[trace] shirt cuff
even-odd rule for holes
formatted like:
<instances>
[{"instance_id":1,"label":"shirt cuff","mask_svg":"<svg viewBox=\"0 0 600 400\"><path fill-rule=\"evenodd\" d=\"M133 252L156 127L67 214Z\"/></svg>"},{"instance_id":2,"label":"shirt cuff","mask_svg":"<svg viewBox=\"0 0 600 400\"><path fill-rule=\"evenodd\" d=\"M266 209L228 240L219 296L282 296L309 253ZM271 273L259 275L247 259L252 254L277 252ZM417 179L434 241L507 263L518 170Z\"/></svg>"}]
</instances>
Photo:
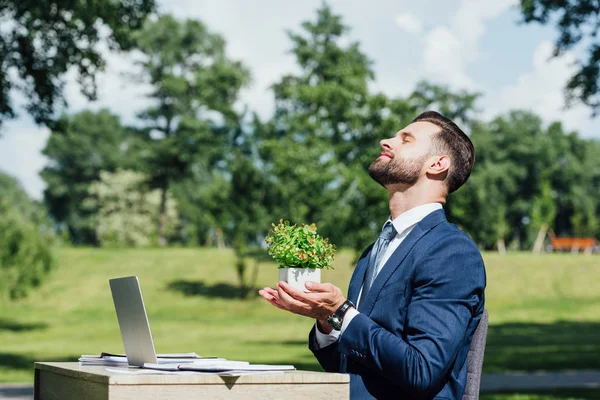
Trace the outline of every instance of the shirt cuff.
<instances>
[{"instance_id":1,"label":"shirt cuff","mask_svg":"<svg viewBox=\"0 0 600 400\"><path fill-rule=\"evenodd\" d=\"M354 317L355 317L360 313L354 308L350 308L345 314L343 320L341 329L339 334L338 337L342 335Z\"/></svg>"},{"instance_id":2,"label":"shirt cuff","mask_svg":"<svg viewBox=\"0 0 600 400\"><path fill-rule=\"evenodd\" d=\"M323 348L336 342L341 332L337 330L332 330L331 333L327 334L320 331L318 324L316 321L315 326L315 336L317 344L319 349Z\"/></svg>"}]
</instances>

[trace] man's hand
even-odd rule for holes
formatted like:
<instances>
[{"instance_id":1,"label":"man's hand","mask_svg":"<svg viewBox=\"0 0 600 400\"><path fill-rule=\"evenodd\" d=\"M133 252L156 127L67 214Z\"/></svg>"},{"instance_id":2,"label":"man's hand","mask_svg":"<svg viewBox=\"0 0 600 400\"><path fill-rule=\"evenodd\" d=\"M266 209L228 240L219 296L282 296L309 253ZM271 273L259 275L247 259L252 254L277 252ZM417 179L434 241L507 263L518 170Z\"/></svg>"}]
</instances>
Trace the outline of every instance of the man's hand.
<instances>
[{"instance_id":1,"label":"man's hand","mask_svg":"<svg viewBox=\"0 0 600 400\"><path fill-rule=\"evenodd\" d=\"M320 284L315 282L307 282L305 285L310 292L306 293L293 288L285 282L278 282L277 289L269 288L265 288L259 291L260 295L276 307L289 311L293 313L309 317L319 320L321 330L328 334L331 328L326 322L326 319L338 309L344 302L345 298L341 290L335 286L329 283Z\"/></svg>"}]
</instances>

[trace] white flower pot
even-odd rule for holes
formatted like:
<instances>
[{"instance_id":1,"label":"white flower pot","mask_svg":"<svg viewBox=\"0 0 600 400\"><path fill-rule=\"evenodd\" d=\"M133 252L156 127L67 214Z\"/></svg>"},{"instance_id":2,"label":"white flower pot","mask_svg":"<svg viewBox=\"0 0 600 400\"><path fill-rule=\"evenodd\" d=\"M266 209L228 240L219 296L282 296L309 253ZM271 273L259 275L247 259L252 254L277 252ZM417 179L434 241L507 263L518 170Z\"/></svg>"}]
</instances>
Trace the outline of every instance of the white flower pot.
<instances>
[{"instance_id":1,"label":"white flower pot","mask_svg":"<svg viewBox=\"0 0 600 400\"><path fill-rule=\"evenodd\" d=\"M279 281L283 281L287 283L292 287L300 291L308 291L305 286L305 282L310 281L314 282L321 283L321 270L317 268L314 269L310 268L279 268Z\"/></svg>"}]
</instances>

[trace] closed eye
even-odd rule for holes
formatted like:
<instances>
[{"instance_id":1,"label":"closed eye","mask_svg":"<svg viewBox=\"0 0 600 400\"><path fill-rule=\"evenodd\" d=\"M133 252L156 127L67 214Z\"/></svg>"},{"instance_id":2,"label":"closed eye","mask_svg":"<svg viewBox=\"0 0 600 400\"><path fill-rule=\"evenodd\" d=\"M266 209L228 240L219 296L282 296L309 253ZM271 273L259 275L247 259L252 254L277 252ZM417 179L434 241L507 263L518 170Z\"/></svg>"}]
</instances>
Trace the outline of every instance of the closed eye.
<instances>
[{"instance_id":1,"label":"closed eye","mask_svg":"<svg viewBox=\"0 0 600 400\"><path fill-rule=\"evenodd\" d=\"M400 132L400 135L403 143L406 142L411 142L414 140L414 136L409 132L403 131L404 132Z\"/></svg>"}]
</instances>

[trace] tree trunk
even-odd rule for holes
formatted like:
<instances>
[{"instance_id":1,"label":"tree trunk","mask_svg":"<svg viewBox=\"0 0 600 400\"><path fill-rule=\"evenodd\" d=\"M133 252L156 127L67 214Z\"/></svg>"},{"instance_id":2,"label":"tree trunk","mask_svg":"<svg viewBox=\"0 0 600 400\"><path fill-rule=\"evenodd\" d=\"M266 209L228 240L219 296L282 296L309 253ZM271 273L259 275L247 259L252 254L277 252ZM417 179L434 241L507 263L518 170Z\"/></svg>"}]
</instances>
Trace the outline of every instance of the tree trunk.
<instances>
[{"instance_id":1,"label":"tree trunk","mask_svg":"<svg viewBox=\"0 0 600 400\"><path fill-rule=\"evenodd\" d=\"M548 230L548 225L546 224L542 224L538 233L532 249L533 254L534 253L539 253L542 251L545 237Z\"/></svg>"},{"instance_id":2,"label":"tree trunk","mask_svg":"<svg viewBox=\"0 0 600 400\"><path fill-rule=\"evenodd\" d=\"M167 242L166 235L166 229L168 221L166 202L167 204L168 182L166 179L161 190L161 198L159 212L159 220L158 241L160 246L162 247L166 246Z\"/></svg>"},{"instance_id":3,"label":"tree trunk","mask_svg":"<svg viewBox=\"0 0 600 400\"><path fill-rule=\"evenodd\" d=\"M249 290L247 294L246 293L246 298L250 298L250 295L255 295L256 293L256 285L258 278L258 274L259 270L260 262L257 258L254 263L254 266L249 284Z\"/></svg>"},{"instance_id":4,"label":"tree trunk","mask_svg":"<svg viewBox=\"0 0 600 400\"><path fill-rule=\"evenodd\" d=\"M497 242L497 248L499 253L501 254L505 254L506 252L505 242L503 237L498 237Z\"/></svg>"},{"instance_id":5,"label":"tree trunk","mask_svg":"<svg viewBox=\"0 0 600 400\"><path fill-rule=\"evenodd\" d=\"M219 250L225 249L224 237L223 230L220 228L216 228L216 233L215 231L216 236L217 248Z\"/></svg>"}]
</instances>

